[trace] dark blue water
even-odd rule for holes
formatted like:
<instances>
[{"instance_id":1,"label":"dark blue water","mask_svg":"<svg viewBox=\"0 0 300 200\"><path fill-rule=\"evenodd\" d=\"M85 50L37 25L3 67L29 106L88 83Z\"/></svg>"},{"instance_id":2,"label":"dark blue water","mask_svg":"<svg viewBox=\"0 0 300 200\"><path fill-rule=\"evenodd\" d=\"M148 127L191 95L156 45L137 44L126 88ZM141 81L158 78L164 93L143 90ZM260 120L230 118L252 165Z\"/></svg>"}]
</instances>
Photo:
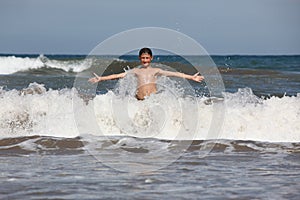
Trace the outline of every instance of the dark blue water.
<instances>
[{"instance_id":1,"label":"dark blue water","mask_svg":"<svg viewBox=\"0 0 300 200\"><path fill-rule=\"evenodd\" d=\"M245 56L233 55L231 56L212 56L213 61L218 68L222 76L226 92L235 92L240 88L249 87L258 96L282 96L286 95L290 96L299 94L300 82L300 55L288 56ZM0 85L7 89L21 89L27 87L32 82L43 83L48 88L57 89L68 88L72 88L76 73L72 67L75 65L82 65L83 60L86 59L86 55L47 55L43 56L35 55L14 55L18 58L23 58L24 60L19 62L20 65L25 64L27 68L21 70L17 70L13 73L5 74L1 73L5 68L16 67L14 58L8 62L2 60L13 55L2 54L0 57L0 72L1 76ZM189 62L180 56L168 55L156 55L153 61L155 63L163 63L176 70L191 74L195 72ZM138 65L138 56L126 55L117 58L122 60L113 63L110 71L107 71L108 74L122 72L126 66L134 67ZM44 64L38 68L31 68L30 64L26 58L35 59ZM99 63L98 67L108 67L102 64L103 57L97 59L93 62ZM196 64L202 65L200 57L188 57L194 59ZM200 90L204 86L191 83L196 89ZM94 68L90 68L89 76L91 76ZM112 55L105 58L115 58ZM110 81L109 83L115 84L115 81ZM110 90L113 86L106 86ZM64 65L64 69L60 68ZM79 69L78 72L84 70Z\"/></svg>"}]
</instances>

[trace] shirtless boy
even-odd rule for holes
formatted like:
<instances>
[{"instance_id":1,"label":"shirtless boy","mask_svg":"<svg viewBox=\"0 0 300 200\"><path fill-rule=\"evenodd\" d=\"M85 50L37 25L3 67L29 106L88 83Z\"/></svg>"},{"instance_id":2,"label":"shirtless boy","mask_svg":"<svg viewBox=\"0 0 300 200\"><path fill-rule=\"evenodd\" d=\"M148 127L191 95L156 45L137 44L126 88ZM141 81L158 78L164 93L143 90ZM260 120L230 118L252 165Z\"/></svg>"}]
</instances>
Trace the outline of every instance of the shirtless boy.
<instances>
[{"instance_id":1,"label":"shirtless boy","mask_svg":"<svg viewBox=\"0 0 300 200\"><path fill-rule=\"evenodd\" d=\"M138 87L137 89L136 98L139 100L144 100L146 96L149 96L157 92L156 82L157 78L157 76L170 76L183 78L191 80L198 82L201 82L204 78L205 77L199 75L199 72L193 75L190 75L179 72L174 72L163 70L159 68L153 68L150 64L153 58L151 49L147 48L142 48L139 52L139 58L141 63L141 67L132 69L131 72L134 73L137 78L138 83ZM126 76L127 72L122 72L124 73L110 75L101 77L94 73L95 77L89 79L89 82L94 83L109 80L123 78Z\"/></svg>"}]
</instances>

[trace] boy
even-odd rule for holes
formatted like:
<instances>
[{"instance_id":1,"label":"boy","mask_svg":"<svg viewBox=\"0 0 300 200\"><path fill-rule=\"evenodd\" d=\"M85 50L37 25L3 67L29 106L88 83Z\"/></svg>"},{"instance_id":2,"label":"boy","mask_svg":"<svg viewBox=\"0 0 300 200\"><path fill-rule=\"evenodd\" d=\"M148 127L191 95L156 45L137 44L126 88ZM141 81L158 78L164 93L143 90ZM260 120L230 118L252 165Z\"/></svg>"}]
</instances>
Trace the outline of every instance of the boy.
<instances>
[{"instance_id":1,"label":"boy","mask_svg":"<svg viewBox=\"0 0 300 200\"><path fill-rule=\"evenodd\" d=\"M131 72L134 73L137 78L138 84L137 92L135 97L139 100L144 100L146 96L149 96L157 92L156 84L157 76L168 76L179 77L196 81L197 82L201 82L204 78L205 77L199 75L199 72L193 75L190 75L178 72L173 72L164 70L157 68L152 68L150 64L153 58L151 49L147 48L142 48L139 52L139 58L141 63L141 67L132 69ZM94 73L95 77L90 79L89 78L89 82L94 83L102 81L123 78L126 76L127 72L122 72L124 73L110 75L101 77Z\"/></svg>"}]
</instances>

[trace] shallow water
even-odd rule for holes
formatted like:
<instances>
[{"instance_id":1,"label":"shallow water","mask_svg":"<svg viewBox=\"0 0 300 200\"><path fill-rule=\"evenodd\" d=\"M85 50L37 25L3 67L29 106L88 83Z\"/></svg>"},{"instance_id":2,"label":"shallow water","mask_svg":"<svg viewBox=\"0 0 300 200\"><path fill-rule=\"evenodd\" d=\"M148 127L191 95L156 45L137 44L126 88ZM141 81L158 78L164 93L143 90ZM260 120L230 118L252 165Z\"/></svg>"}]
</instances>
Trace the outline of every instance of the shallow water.
<instances>
[{"instance_id":1,"label":"shallow water","mask_svg":"<svg viewBox=\"0 0 300 200\"><path fill-rule=\"evenodd\" d=\"M0 159L1 163L1 199L113 199L117 198L128 199L155 199L159 198L168 199L231 199L235 198L242 199L298 199L300 184L300 148L299 144L289 144L237 141L218 141L207 155L202 157L198 149L208 141L194 141L186 152L182 153L178 159L159 170L141 173L135 173L121 172L105 165L87 152L82 146L80 138L74 139L57 139L41 137L26 138L12 139L5 141L1 140L2 146ZM33 142L37 144L36 148L29 151L17 147L22 141ZM135 162L139 164L140 158L147 152L129 152L135 155ZM156 140L157 143L167 142ZM211 140L209 144L215 144ZM131 165L136 164L132 161Z\"/></svg>"}]
</instances>

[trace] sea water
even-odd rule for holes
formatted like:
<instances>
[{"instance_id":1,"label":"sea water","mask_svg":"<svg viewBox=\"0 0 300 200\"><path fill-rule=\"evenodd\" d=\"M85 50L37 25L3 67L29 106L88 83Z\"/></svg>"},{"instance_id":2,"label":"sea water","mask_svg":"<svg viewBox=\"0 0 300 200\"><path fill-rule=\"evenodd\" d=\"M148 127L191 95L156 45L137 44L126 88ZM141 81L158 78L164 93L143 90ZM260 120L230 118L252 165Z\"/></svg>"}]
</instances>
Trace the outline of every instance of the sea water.
<instances>
[{"instance_id":1,"label":"sea water","mask_svg":"<svg viewBox=\"0 0 300 200\"><path fill-rule=\"evenodd\" d=\"M0 198L5 199L113 199L117 198L132 199L174 199L207 199L239 198L252 199L298 199L300 184L300 91L300 56L213 56L225 87L221 96L212 96L206 82L198 83L167 77L159 77L158 82L158 93L150 96L143 101L139 101L134 98L136 83L135 77L130 75L130 69L139 65L136 56L123 56L117 59L108 56L99 58L71 55L0 55L0 99L1 103L0 116L0 142L1 176ZM193 74L196 70L185 63L179 56L155 56L153 66ZM107 67L106 74L128 71L126 79L109 81L93 85L87 81L97 69ZM191 57L196 63L198 58Z\"/></svg>"}]
</instances>

